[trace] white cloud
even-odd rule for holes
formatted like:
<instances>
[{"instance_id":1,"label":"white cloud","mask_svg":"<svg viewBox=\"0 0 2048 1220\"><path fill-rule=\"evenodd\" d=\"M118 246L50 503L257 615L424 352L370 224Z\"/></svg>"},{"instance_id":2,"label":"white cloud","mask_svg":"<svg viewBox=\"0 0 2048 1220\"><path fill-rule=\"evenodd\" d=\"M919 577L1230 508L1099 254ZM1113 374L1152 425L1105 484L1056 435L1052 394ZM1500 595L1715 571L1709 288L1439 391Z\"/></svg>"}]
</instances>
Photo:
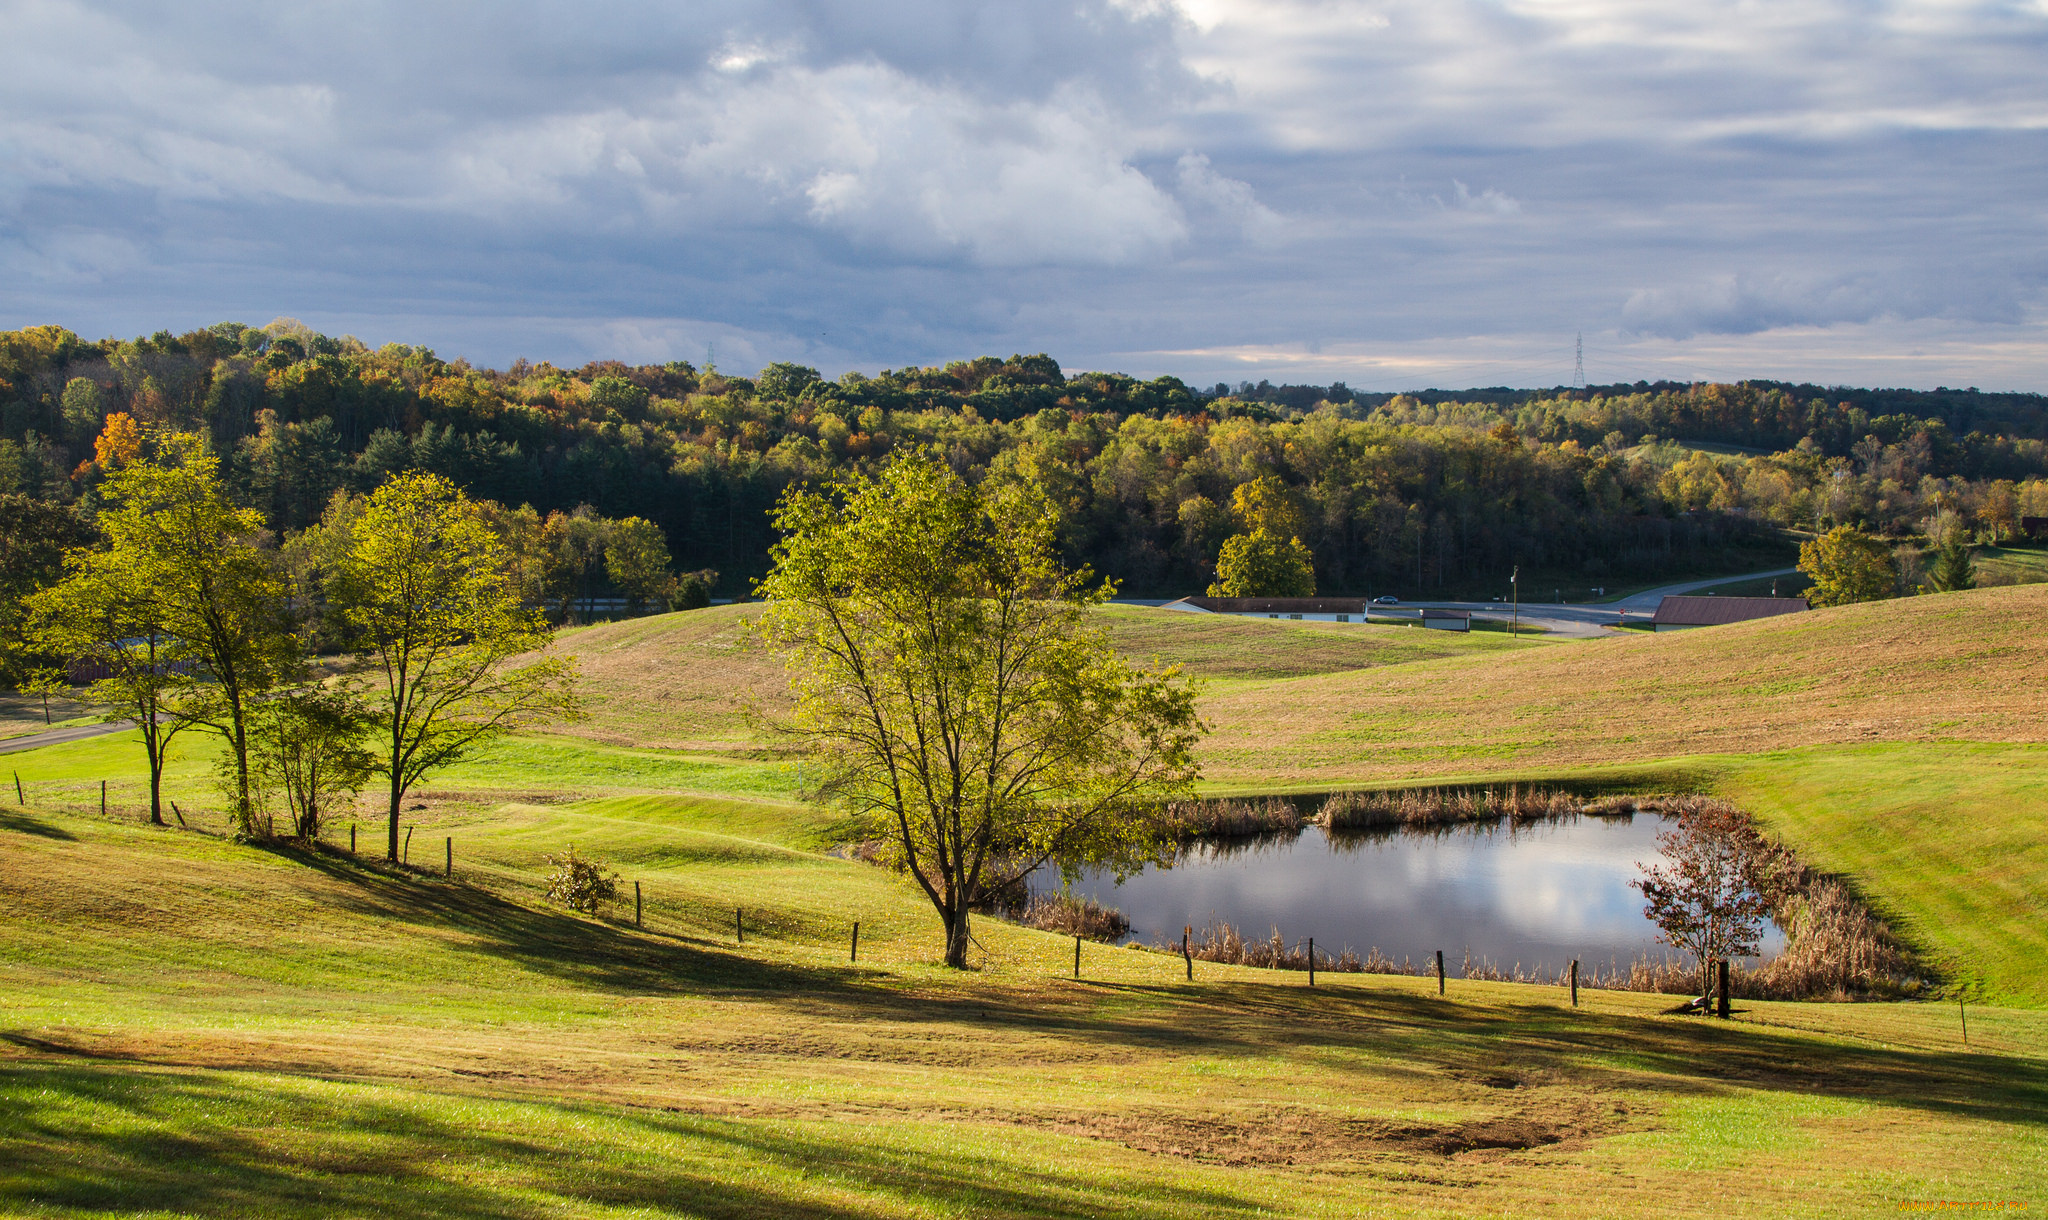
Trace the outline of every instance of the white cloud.
<instances>
[{"instance_id":1,"label":"white cloud","mask_svg":"<svg viewBox=\"0 0 2048 1220\"><path fill-rule=\"evenodd\" d=\"M706 0L689 6L513 0L490 9L364 0L348 13L222 0L153 7L116 0L0 0L0 241L12 280L0 284L0 322L67 320L96 333L149 313L360 314L392 300L481 336L504 305L502 351L522 351L518 328L571 315L735 328L765 356L823 342L870 366L1010 349L1128 353L1295 353L1321 376L1344 375L1330 360L1434 342L1479 345L1540 333L1630 334L1617 351L1740 335L1765 360L1768 337L1824 328L1836 344L1905 327L1962 353L1967 324L2004 328L2047 311L2048 7L1986 0L1700 0L1070 0ZM615 341L651 351L665 339L548 324L566 346ZM1415 367L1365 362L1350 381Z\"/></svg>"},{"instance_id":2,"label":"white cloud","mask_svg":"<svg viewBox=\"0 0 2048 1220\"><path fill-rule=\"evenodd\" d=\"M1176 165L1179 191L1184 198L1205 207L1235 229L1243 238L1256 244L1265 244L1279 239L1285 227L1285 219L1262 203L1249 183L1217 174L1206 155L1191 152L1182 154Z\"/></svg>"},{"instance_id":3,"label":"white cloud","mask_svg":"<svg viewBox=\"0 0 2048 1220\"><path fill-rule=\"evenodd\" d=\"M1455 210L1501 216L1513 215L1522 211L1520 202L1494 188L1489 187L1475 194L1464 181L1453 179L1454 193L1447 206Z\"/></svg>"}]
</instances>

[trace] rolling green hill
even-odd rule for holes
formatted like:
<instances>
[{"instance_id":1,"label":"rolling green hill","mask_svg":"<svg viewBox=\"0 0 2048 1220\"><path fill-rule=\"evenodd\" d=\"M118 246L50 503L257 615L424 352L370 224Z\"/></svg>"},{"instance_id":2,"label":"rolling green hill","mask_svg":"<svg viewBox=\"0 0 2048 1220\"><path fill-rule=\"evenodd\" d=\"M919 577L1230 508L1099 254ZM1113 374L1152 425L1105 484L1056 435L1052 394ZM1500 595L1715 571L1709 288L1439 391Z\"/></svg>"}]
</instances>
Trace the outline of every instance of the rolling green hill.
<instances>
[{"instance_id":1,"label":"rolling green hill","mask_svg":"<svg viewBox=\"0 0 2048 1220\"><path fill-rule=\"evenodd\" d=\"M2047 1204L2048 1016L1974 1008L1967 1052L1949 1006L1749 1004L1732 1024L1660 1015L1663 997L1587 992L1575 1011L1559 989L1455 981L1441 1000L1428 980L1383 976L1303 977L1199 964L1192 984L1172 956L1089 946L1075 982L1069 941L983 920L975 972L938 969L933 921L919 899L884 872L816 854L817 815L790 804L640 797L432 812L422 830L457 842L452 880L27 806L0 820L0 1211L22 1215L412 1216L1180 1216L1532 1214L1691 1216L1703 1190L1743 1213L1816 1216L1896 1210L1900 1199L1963 1197ZM589 920L541 900L541 855L572 842L642 883L644 928L633 928L630 899ZM862 960L846 960L856 918Z\"/></svg>"},{"instance_id":2,"label":"rolling green hill","mask_svg":"<svg viewBox=\"0 0 2048 1220\"><path fill-rule=\"evenodd\" d=\"M1363 784L1562 779L1719 792L1741 802L1814 864L1845 877L1970 1001L1968 1048L1952 1004L1750 1004L1731 1026L1660 1015L1668 998L1588 991L1577 1011L1553 988L1387 977L1287 975L1201 964L1191 985L1174 956L1088 946L1075 982L1071 941L983 919L975 971L945 972L928 906L897 877L825 854L829 816L796 801L794 765L763 754L740 705L779 697L773 659L741 646L742 606L565 632L595 704L590 723L504 743L434 777L405 810L416 870L222 840L207 741L182 738L167 783L194 829L139 826L141 758L131 732L13 755L26 795L0 821L0 1211L16 1214L731 1216L1531 1214L1692 1215L1703 1193L1741 1213L1833 1216L1951 1197L2048 1206L2048 983L2048 699L2047 588L2009 588L1861 606L1685 634L1555 643L1108 609L1100 620L1128 652L1182 663L1208 682L1207 782L1215 789L1278 791ZM623 900L591 920L544 900L545 857L573 845L620 871ZM435 876L452 839L455 876Z\"/></svg>"},{"instance_id":3,"label":"rolling green hill","mask_svg":"<svg viewBox=\"0 0 2048 1220\"><path fill-rule=\"evenodd\" d=\"M558 648L579 661L590 699L590 720L561 731L610 742L687 749L744 747L754 742L744 712L750 701L777 708L786 685L779 661L749 644L746 630L759 606L742 604L628 620L562 632ZM1324 674L1446 657L1491 655L1538 646L1537 641L1505 639L1496 634L1457 635L1395 626L1274 621L1188 614L1140 607L1103 607L1096 619L1119 648L1142 662L1180 663L1190 674L1223 686L1248 681Z\"/></svg>"}]
</instances>

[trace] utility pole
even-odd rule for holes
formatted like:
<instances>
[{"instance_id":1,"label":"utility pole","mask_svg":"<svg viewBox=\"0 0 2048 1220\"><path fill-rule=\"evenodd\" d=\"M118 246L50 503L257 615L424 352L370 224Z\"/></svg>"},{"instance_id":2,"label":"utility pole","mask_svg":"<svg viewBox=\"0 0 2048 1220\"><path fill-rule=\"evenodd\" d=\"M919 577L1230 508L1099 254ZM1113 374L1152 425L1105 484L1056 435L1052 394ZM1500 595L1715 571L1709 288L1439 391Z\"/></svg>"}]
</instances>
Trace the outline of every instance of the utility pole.
<instances>
[{"instance_id":1,"label":"utility pole","mask_svg":"<svg viewBox=\"0 0 2048 1220\"><path fill-rule=\"evenodd\" d=\"M1511 585L1513 600L1513 616L1511 630L1511 637L1518 637L1519 613L1519 566L1516 564L1511 575Z\"/></svg>"}]
</instances>

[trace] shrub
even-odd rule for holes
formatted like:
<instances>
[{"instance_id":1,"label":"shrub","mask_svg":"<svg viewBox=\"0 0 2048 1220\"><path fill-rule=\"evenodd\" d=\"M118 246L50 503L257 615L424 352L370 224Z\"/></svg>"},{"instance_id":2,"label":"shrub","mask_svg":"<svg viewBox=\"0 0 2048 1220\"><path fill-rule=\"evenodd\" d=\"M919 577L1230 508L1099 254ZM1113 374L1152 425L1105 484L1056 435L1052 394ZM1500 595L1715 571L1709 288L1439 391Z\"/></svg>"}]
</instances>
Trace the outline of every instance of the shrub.
<instances>
[{"instance_id":1,"label":"shrub","mask_svg":"<svg viewBox=\"0 0 2048 1220\"><path fill-rule=\"evenodd\" d=\"M604 862L580 857L572 844L566 853L544 857L552 867L547 879L546 898L580 912L595 917L603 903L617 901L619 877L615 872L608 872Z\"/></svg>"}]
</instances>

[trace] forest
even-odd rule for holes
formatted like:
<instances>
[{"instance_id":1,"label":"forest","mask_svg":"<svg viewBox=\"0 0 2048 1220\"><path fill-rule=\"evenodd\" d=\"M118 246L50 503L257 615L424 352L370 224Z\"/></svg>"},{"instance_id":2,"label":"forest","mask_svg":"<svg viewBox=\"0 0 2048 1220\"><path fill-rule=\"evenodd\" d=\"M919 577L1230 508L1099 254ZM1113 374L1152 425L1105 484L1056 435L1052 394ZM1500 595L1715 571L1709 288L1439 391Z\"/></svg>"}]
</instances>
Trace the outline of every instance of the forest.
<instances>
[{"instance_id":1,"label":"forest","mask_svg":"<svg viewBox=\"0 0 2048 1220\"><path fill-rule=\"evenodd\" d=\"M825 379L812 369L780 362L745 377L691 364L475 367L416 345L366 346L283 318L262 328L227 322L188 333L93 341L51 325L0 333L0 492L71 509L89 524L102 478L93 443L114 416L205 436L233 496L282 538L316 523L336 493L364 494L407 469L440 475L567 541L578 523L654 522L677 569L717 575L717 595L745 596L767 565L769 510L785 487L872 467L902 446L930 446L968 478L1027 480L1059 506L1065 559L1118 579L1125 595L1183 595L1208 584L1245 484L1277 479L1323 592L1410 594L1492 589L1511 564L1588 587L1692 571L1790 548L1781 531L1855 524L1882 536L2010 541L2026 516L2048 516L2048 399L2038 394L1844 389L1770 382L1617 385L1580 390L1357 393L1344 386L1188 385L1176 378L1065 371L1048 355L993 357ZM584 561L576 581L581 594L611 589L604 564Z\"/></svg>"}]
</instances>

